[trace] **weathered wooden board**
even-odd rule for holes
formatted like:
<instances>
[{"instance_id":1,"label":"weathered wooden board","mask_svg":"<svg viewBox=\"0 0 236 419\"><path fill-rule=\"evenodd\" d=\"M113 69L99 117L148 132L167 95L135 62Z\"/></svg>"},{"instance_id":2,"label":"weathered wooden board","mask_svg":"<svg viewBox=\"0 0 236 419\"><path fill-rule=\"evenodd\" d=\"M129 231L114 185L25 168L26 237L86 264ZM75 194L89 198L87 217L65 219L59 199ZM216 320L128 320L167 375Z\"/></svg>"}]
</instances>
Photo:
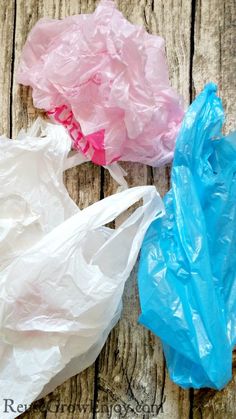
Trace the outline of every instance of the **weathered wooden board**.
<instances>
[{"instance_id":1,"label":"weathered wooden board","mask_svg":"<svg viewBox=\"0 0 236 419\"><path fill-rule=\"evenodd\" d=\"M195 12L194 27L195 31L194 38L194 50L192 74L193 81L192 85L193 95L199 92L207 82L212 81L218 84L219 89L219 93L222 98L227 117L226 122L226 130L235 129L235 124L236 104L235 100L236 84L235 72L236 64L236 49L235 34L236 12L235 0L219 0L203 1L197 0L195 5L194 14Z\"/></svg>"},{"instance_id":2,"label":"weathered wooden board","mask_svg":"<svg viewBox=\"0 0 236 419\"><path fill-rule=\"evenodd\" d=\"M15 4L15 62L14 69L17 69L22 48L29 32L37 20L45 16L53 18L61 18L69 15L94 10L94 4L75 0L69 2L66 0L61 1L55 0L41 0L37 1L33 0L17 0ZM40 419L45 417L50 418L64 418L68 417L64 413L63 404L67 405L72 403L82 405L89 405L89 408L82 417L86 418L91 417L90 408L91 401L94 397L95 375L95 368L92 366L77 377L74 377L58 389L49 397L38 404L36 410L26 414L26 417ZM87 163L77 168L73 168L65 173L65 182L71 196L81 208L86 207L100 199L101 181L100 168L90 163ZM30 89L18 85L15 81L15 70L14 74L13 95L13 111L14 117L12 122L13 132L15 135L21 127L27 127L38 116L39 112L33 107ZM53 413L56 409L57 403L61 405L57 414Z\"/></svg>"},{"instance_id":3,"label":"weathered wooden board","mask_svg":"<svg viewBox=\"0 0 236 419\"><path fill-rule=\"evenodd\" d=\"M135 417L160 417L166 419L203 418L230 419L236 417L235 396L236 388L235 377L223 392L205 391L194 392L180 389L169 380L159 340L137 323L139 311L135 269L125 288L123 314L119 323L112 332L101 354L95 364L79 375L69 380L44 399L37 402L37 409L25 413L21 418L38 419L72 419ZM233 47L233 23L235 19L234 0L117 0L118 7L130 21L145 26L149 32L162 35L166 40L166 47L171 83L182 93L185 105L200 91L205 82L212 80L218 83L228 115L227 128L232 126L235 108L233 97L235 92L234 68L232 63ZM39 113L33 108L30 89L16 85L15 76L22 48L29 31L39 18L45 16L59 18L73 14L91 12L95 7L95 0L2 0L0 10L1 29L0 34L2 48L0 52L1 66L1 132L14 135L23 127L27 127ZM115 192L118 186L103 169L88 163L66 172L65 181L70 194L81 208L85 207L103 197ZM137 164L123 164L127 171L129 185L155 184L163 195L169 188L169 168L153 169ZM68 411L67 405L72 405L72 410ZM73 405L79 405L73 413ZM141 403L144 407L138 412Z\"/></svg>"},{"instance_id":4,"label":"weathered wooden board","mask_svg":"<svg viewBox=\"0 0 236 419\"><path fill-rule=\"evenodd\" d=\"M219 89L219 93L222 98L226 113L226 121L225 128L226 132L235 128L236 104L235 98L236 88L235 80L236 60L235 31L236 13L236 9L234 0L219 0L203 1L197 0L195 5L193 22L194 26L194 50L192 70L192 90L193 96L201 90L206 82L212 81L218 84ZM236 416L236 372L234 368L234 379L223 391L219 392L208 390L195 391L193 399L193 418L198 419L202 418L207 419L223 419L221 418L234 419Z\"/></svg>"},{"instance_id":5,"label":"weathered wooden board","mask_svg":"<svg viewBox=\"0 0 236 419\"><path fill-rule=\"evenodd\" d=\"M106 405L112 409L112 418L119 418L119 412L113 411L116 405L122 406L122 413L127 412L125 417L132 418L139 416L148 417L152 413L159 413L159 417L172 418L187 418L189 414L189 392L181 390L172 384L167 376L159 340L141 326L137 325L137 320L139 313L139 307L135 271L127 284L124 299L124 307L122 319L112 333L98 361L97 394L98 405ZM189 70L191 15L191 6L189 2L169 1L154 2L140 1L118 1L119 8L131 22L144 25L148 31L161 35L166 39L170 76L174 86L180 90L184 97L185 103L188 104L189 98ZM125 168L129 174L129 185L133 186L141 184L154 183L163 195L167 191L169 182L169 171L165 168L152 170L140 164L125 164ZM116 192L116 186L107 175L105 181L105 195ZM137 413L137 404L143 404L143 412ZM178 28L175 35L171 29L172 24ZM97 414L98 419L104 418L103 412ZM185 24L180 28L178 24L181 19ZM158 411L158 407L163 404L163 408Z\"/></svg>"}]
</instances>

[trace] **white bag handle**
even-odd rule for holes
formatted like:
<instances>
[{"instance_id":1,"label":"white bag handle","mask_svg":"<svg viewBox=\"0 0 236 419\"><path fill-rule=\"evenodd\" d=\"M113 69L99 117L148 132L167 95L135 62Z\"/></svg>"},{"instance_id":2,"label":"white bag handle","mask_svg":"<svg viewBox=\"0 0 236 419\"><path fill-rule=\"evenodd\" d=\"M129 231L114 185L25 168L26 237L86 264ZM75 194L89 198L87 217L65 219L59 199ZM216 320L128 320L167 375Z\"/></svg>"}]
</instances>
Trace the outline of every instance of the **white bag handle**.
<instances>
[{"instance_id":1,"label":"white bag handle","mask_svg":"<svg viewBox=\"0 0 236 419\"><path fill-rule=\"evenodd\" d=\"M128 185L124 177L127 176L127 172L116 162L104 167L104 168L108 170L113 179L120 185L120 188L118 188L118 191L124 190L128 188Z\"/></svg>"},{"instance_id":2,"label":"white bag handle","mask_svg":"<svg viewBox=\"0 0 236 419\"><path fill-rule=\"evenodd\" d=\"M123 168L117 163L112 163L111 165L103 166L104 168L108 170L113 179L119 184L122 190L128 188L128 185L124 177L124 176L128 175L127 174ZM65 161L63 170L65 171L66 170L72 168L85 162L88 162L89 160L87 157L80 153L76 151L71 151Z\"/></svg>"},{"instance_id":3,"label":"white bag handle","mask_svg":"<svg viewBox=\"0 0 236 419\"><path fill-rule=\"evenodd\" d=\"M135 222L137 219L142 217L140 224L140 228L145 228L145 224L149 223L158 216L161 216L165 214L164 205L160 196L155 187L156 186L141 186L128 189L103 199L84 209L71 217L58 226L35 245L33 249L37 254L38 247L46 249L48 244L50 247L50 251L56 251L62 237L64 242L77 235L82 232L85 234L89 231L91 231L103 226L116 218L127 209L143 198L143 205L136 210L128 219L127 221ZM116 231L118 232L120 228L125 228L125 221Z\"/></svg>"},{"instance_id":4,"label":"white bag handle","mask_svg":"<svg viewBox=\"0 0 236 419\"><path fill-rule=\"evenodd\" d=\"M33 124L27 131L23 130L20 131L17 137L19 140L26 134L31 137L36 137L43 136L45 132L50 136L50 131L54 129L53 125L55 125L51 122L46 121L39 117L38 117ZM128 175L123 168L116 162L108 166L102 166L108 170L113 179L119 184L122 190L128 188L128 186L124 176ZM63 171L67 170L83 163L90 161L86 156L81 153L77 151L70 151L67 157L64 162ZM62 138L61 137L61 141L67 140L68 142L69 135L65 128L61 125L56 124L57 127L61 128L60 134Z\"/></svg>"},{"instance_id":5,"label":"white bag handle","mask_svg":"<svg viewBox=\"0 0 236 419\"><path fill-rule=\"evenodd\" d=\"M101 221L104 224L111 221L121 214L125 210L140 199L143 198L143 205L139 207L118 227L98 250L94 253L89 262L92 265L97 265L103 273L111 277L120 277L120 279L129 275L137 257L145 232L153 220L164 215L164 205L159 195L154 186L145 186L130 189L119 194L120 196L119 202L115 203L117 195L114 195L114 203L109 206L114 206L115 210L111 217L107 213L107 217ZM105 217L104 211L100 209L101 213ZM117 248L120 249L117 255Z\"/></svg>"},{"instance_id":6,"label":"white bag handle","mask_svg":"<svg viewBox=\"0 0 236 419\"><path fill-rule=\"evenodd\" d=\"M143 199L143 206L139 208L139 213L142 209L143 217L143 221L150 217L150 211L146 211L149 209L156 214L160 213L164 214L164 205L160 196L155 187L156 186L141 186L137 187L134 187L108 197L103 199L104 200L99 201L82 211L82 213L84 212L86 219L88 219L89 228L93 220L92 227L94 229L100 227L114 220L126 210L141 199Z\"/></svg>"}]
</instances>

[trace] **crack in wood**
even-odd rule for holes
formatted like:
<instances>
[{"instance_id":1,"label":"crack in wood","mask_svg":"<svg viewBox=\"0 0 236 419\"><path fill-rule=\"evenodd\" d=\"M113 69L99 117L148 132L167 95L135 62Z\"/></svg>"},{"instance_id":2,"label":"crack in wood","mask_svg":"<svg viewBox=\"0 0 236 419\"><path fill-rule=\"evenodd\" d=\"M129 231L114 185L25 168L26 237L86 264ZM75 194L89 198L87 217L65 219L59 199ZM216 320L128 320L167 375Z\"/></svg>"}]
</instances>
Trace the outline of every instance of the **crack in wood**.
<instances>
[{"instance_id":1,"label":"crack in wood","mask_svg":"<svg viewBox=\"0 0 236 419\"><path fill-rule=\"evenodd\" d=\"M191 388L189 391L189 419L193 419L193 413L194 397L194 390Z\"/></svg>"},{"instance_id":2,"label":"crack in wood","mask_svg":"<svg viewBox=\"0 0 236 419\"><path fill-rule=\"evenodd\" d=\"M190 57L189 76L189 97L190 103L191 103L194 97L194 91L193 93L194 88L193 79L193 63L195 47L195 25L196 5L196 0L192 0L191 7L191 18L190 37Z\"/></svg>"},{"instance_id":3,"label":"crack in wood","mask_svg":"<svg viewBox=\"0 0 236 419\"><path fill-rule=\"evenodd\" d=\"M12 43L13 47L12 48L11 67L11 71L10 88L9 97L10 95L10 104L9 111L10 115L9 116L10 126L10 130L9 135L11 139L13 135L13 91L14 77L15 57L15 47L16 31L16 27L17 7L17 0L14 0L13 5L13 32Z\"/></svg>"},{"instance_id":4,"label":"crack in wood","mask_svg":"<svg viewBox=\"0 0 236 419\"><path fill-rule=\"evenodd\" d=\"M96 407L98 400L99 381L99 361L100 355L99 355L95 362L94 367L94 385L93 402L93 409L92 418L95 419L96 419Z\"/></svg>"},{"instance_id":5,"label":"crack in wood","mask_svg":"<svg viewBox=\"0 0 236 419\"><path fill-rule=\"evenodd\" d=\"M143 6L143 18L145 27L148 32L149 27L148 22L148 21L146 13L146 6L147 5Z\"/></svg>"},{"instance_id":6,"label":"crack in wood","mask_svg":"<svg viewBox=\"0 0 236 419\"><path fill-rule=\"evenodd\" d=\"M165 393L166 376L166 362L164 357L164 353L163 355L163 367L162 380L161 395L160 406L163 406L165 401L166 397L164 393Z\"/></svg>"}]
</instances>

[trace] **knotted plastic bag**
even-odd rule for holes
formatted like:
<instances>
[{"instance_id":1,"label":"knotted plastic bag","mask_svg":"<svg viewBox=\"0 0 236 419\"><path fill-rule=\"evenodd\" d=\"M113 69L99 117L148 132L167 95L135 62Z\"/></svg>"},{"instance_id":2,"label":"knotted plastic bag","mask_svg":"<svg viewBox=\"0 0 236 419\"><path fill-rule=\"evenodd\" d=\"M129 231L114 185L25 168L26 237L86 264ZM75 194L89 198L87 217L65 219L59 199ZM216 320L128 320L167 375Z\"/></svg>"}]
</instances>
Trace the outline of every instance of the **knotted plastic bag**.
<instances>
[{"instance_id":1,"label":"knotted plastic bag","mask_svg":"<svg viewBox=\"0 0 236 419\"><path fill-rule=\"evenodd\" d=\"M216 95L216 86L210 83L191 105L185 117L177 142L171 177L172 187L165 197L166 216L153 222L145 237L142 248L139 270L139 289L141 305L140 322L146 326L161 338L170 375L173 381L183 387L209 387L220 389L231 379L232 350L236 342L236 163L236 133L223 137L221 132L224 116L221 100Z\"/></svg>"},{"instance_id":2,"label":"knotted plastic bag","mask_svg":"<svg viewBox=\"0 0 236 419\"><path fill-rule=\"evenodd\" d=\"M62 20L40 19L31 31L24 47L17 76L18 83L32 87L35 107L44 109L55 122L63 124L67 129L72 139L73 147L95 163L101 165L108 165L117 160L140 162L154 166L163 165L172 159L176 136L183 117L181 100L169 83L164 44L164 40L160 37L149 34L141 27L133 25L127 21L117 9L112 0L102 0L94 13L71 16Z\"/></svg>"},{"instance_id":3,"label":"knotted plastic bag","mask_svg":"<svg viewBox=\"0 0 236 419\"><path fill-rule=\"evenodd\" d=\"M155 188L150 186L133 188L107 198L81 211L76 206L70 198L62 182L62 173L65 167L73 165L76 159L68 160L67 155L70 141L63 127L58 126L51 129L51 124L47 124L45 130L45 138L36 138L24 133L15 142L0 137L0 192L2 206L0 216L1 234L0 238L1 256L0 279L0 406L1 416L9 419L18 416L9 408L8 413L4 413L6 405L5 399L14 401L13 410L16 405L28 405L35 399L45 395L67 379L90 365L97 357L110 331L120 317L122 295L125 283L135 263L146 230L155 217L164 215L163 204ZM138 208L115 230L104 226L142 198L144 204ZM2 248L6 252L2 257Z\"/></svg>"}]
</instances>

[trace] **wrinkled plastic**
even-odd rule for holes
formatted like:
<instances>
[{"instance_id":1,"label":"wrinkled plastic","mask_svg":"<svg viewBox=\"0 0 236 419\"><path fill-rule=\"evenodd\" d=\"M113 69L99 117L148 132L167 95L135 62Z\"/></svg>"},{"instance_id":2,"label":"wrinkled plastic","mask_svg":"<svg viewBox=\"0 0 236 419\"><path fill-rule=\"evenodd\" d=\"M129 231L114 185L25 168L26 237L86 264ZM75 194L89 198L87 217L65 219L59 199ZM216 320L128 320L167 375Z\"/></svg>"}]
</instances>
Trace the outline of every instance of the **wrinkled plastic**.
<instances>
[{"instance_id":1,"label":"wrinkled plastic","mask_svg":"<svg viewBox=\"0 0 236 419\"><path fill-rule=\"evenodd\" d=\"M21 131L14 141L2 136L0 138L0 266L6 265L15 257L19 256L22 251L32 245L66 219L72 215L78 212L78 208L70 197L64 185L62 176L64 168L70 161L67 157L70 150L70 139L65 129L61 126L46 123L38 119L28 132Z\"/></svg>"},{"instance_id":2,"label":"wrinkled plastic","mask_svg":"<svg viewBox=\"0 0 236 419\"><path fill-rule=\"evenodd\" d=\"M222 389L230 379L232 371L232 350L236 342L236 155L236 133L223 137L221 132L224 116L221 100L216 96L216 85L209 84L193 103L187 112L178 137L171 176L172 187L165 197L166 216L153 222L146 235L142 247L139 271L139 289L141 305L140 322L146 326L161 338L170 375L173 381L183 387L208 387Z\"/></svg>"},{"instance_id":3,"label":"wrinkled plastic","mask_svg":"<svg viewBox=\"0 0 236 419\"><path fill-rule=\"evenodd\" d=\"M183 111L181 100L169 83L164 44L164 40L160 37L149 34L141 27L133 25L127 21L117 9L112 0L102 0L94 13L71 16L62 20L40 19L30 33L24 47L17 76L18 82L32 87L34 105L38 108L45 109L53 120L64 125L69 132L73 141L73 146L96 164L107 165L119 160L140 162L154 166L163 165L172 159L176 136L183 117Z\"/></svg>"},{"instance_id":4,"label":"wrinkled plastic","mask_svg":"<svg viewBox=\"0 0 236 419\"><path fill-rule=\"evenodd\" d=\"M158 216L164 215L164 207L162 201L155 188L148 186L133 188L107 198L81 211L76 206L69 197L62 181L62 173L65 167L75 164L74 156L67 158L70 142L67 134L63 127L51 127L51 123L45 126L45 137L37 138L23 132L16 142L0 137L0 197L1 201L0 224L0 246L1 250L0 279L0 416L9 419L18 416L12 412L4 413L5 398L14 400L15 405L28 405L35 399L45 395L66 380L90 365L97 357L110 331L120 317L122 295L125 283L135 263L146 229L155 218L158 207ZM142 198L144 204L138 208L115 230L104 226Z\"/></svg>"}]
</instances>

